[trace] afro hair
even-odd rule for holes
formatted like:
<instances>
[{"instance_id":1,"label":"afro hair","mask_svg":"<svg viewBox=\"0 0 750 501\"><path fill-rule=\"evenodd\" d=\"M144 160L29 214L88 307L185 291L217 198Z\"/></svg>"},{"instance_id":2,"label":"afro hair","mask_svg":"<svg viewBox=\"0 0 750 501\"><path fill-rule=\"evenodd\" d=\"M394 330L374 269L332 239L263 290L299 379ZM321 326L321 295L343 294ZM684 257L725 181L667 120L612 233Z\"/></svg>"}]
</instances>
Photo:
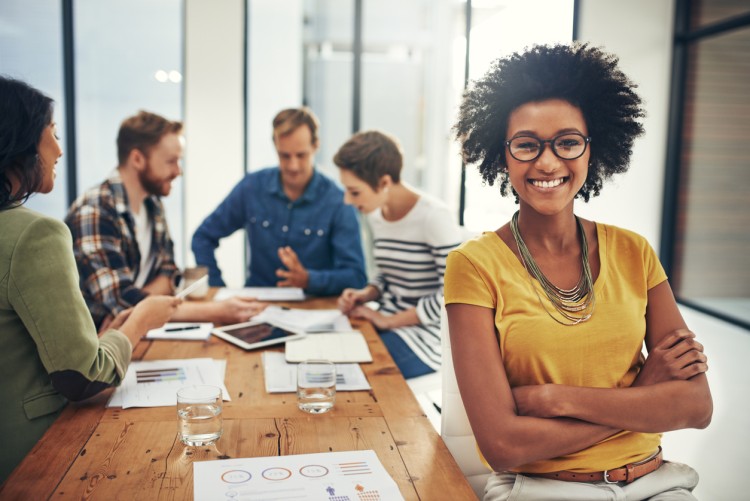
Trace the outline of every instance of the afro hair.
<instances>
[{"instance_id":1,"label":"afro hair","mask_svg":"<svg viewBox=\"0 0 750 501\"><path fill-rule=\"evenodd\" d=\"M640 99L634 90L637 86L617 68L618 58L586 44L574 43L570 45L540 45L495 61L488 72L465 92L458 119L454 127L456 137L461 143L464 160L471 164L479 164L479 170L486 183L493 185L500 174L507 171L505 144L509 117L514 110L525 103L561 98L579 108L584 115L591 138L591 162L586 181L577 195L587 202L591 196L599 195L604 180L627 170L635 138L644 132L639 119L645 116ZM508 195L508 175L501 177L500 191L503 196Z\"/></svg>"}]
</instances>

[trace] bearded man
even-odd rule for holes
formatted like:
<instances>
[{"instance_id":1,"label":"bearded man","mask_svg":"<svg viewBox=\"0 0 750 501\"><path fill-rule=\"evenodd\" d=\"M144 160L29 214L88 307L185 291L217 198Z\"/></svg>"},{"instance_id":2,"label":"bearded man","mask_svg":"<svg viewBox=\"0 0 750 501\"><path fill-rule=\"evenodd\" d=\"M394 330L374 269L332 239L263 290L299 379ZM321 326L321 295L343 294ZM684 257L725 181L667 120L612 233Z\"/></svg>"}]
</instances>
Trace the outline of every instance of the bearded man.
<instances>
[{"instance_id":1,"label":"bearded man","mask_svg":"<svg viewBox=\"0 0 750 501\"><path fill-rule=\"evenodd\" d=\"M86 192L72 204L65 221L72 232L74 251L80 277L80 286L95 323L101 330L120 312L131 307L150 294L173 294L181 274L174 261L173 246L160 197L169 195L174 180L182 174L181 165L183 150L182 124L149 112L143 111L122 121L117 139L118 166L106 181ZM246 321L265 306L253 300L234 298L226 301L201 303L183 302L172 317L171 321L208 321L225 324Z\"/></svg>"}]
</instances>

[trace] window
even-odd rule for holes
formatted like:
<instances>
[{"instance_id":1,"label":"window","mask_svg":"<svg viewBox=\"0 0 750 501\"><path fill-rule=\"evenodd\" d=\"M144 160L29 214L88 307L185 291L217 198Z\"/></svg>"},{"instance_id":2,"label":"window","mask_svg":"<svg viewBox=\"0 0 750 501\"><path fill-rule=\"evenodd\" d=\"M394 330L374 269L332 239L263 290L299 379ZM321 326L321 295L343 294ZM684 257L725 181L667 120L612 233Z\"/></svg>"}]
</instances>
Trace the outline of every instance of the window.
<instances>
[{"instance_id":1,"label":"window","mask_svg":"<svg viewBox=\"0 0 750 501\"><path fill-rule=\"evenodd\" d=\"M670 127L675 138L669 157L675 165L667 169L666 216L673 210L672 219L665 217L663 243L662 250L678 300L701 311L750 327L750 199L747 195L750 188L750 99L747 94L747 83L750 79L750 10L745 2L738 0L705 1L677 2L684 17L681 22L698 29L685 30L675 49L677 63L683 65L684 77L683 99L677 104L679 113L672 114L682 121L674 120Z\"/></svg>"},{"instance_id":2,"label":"window","mask_svg":"<svg viewBox=\"0 0 750 501\"><path fill-rule=\"evenodd\" d=\"M110 0L103 2L96 0L77 0L74 11L74 26L76 87L75 91L76 107L78 190L79 194L105 180L117 165L116 137L122 120L142 110L154 112L172 120L182 120L182 59L183 31L182 0ZM171 234L175 245L175 259L179 266L185 263L183 249L182 178L177 178L173 183L171 194L163 199Z\"/></svg>"},{"instance_id":3,"label":"window","mask_svg":"<svg viewBox=\"0 0 750 501\"><path fill-rule=\"evenodd\" d=\"M65 107L63 85L63 68L61 2L57 0L43 0L32 2L21 0L3 0L0 4L0 73L22 80L43 92L55 101L54 116L63 149L65 151L65 138L70 131L65 130ZM34 193L25 206L62 220L68 208L67 191L67 159L64 155L57 165L57 174L54 191L45 195Z\"/></svg>"},{"instance_id":4,"label":"window","mask_svg":"<svg viewBox=\"0 0 750 501\"><path fill-rule=\"evenodd\" d=\"M477 3L472 12L472 27L470 37L470 54L469 67L471 80L478 79L484 75L494 60L520 50L529 44L568 43L572 41L573 33L573 1L545 0L537 0L520 2L508 0L488 0ZM512 197L501 198L498 182L493 186L485 185L477 169L473 166L467 166L465 222L466 227L473 232L491 231L510 219L517 208Z\"/></svg>"}]
</instances>

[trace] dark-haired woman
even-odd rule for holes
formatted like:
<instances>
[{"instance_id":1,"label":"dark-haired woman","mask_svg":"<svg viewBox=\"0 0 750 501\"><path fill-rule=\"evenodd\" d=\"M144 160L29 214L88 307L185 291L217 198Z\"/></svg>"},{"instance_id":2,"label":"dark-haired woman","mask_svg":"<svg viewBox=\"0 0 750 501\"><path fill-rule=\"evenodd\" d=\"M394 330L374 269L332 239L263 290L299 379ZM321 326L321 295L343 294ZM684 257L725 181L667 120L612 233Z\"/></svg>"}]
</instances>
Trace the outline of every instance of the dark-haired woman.
<instances>
[{"instance_id":1,"label":"dark-haired woman","mask_svg":"<svg viewBox=\"0 0 750 501\"><path fill-rule=\"evenodd\" d=\"M509 184L520 206L510 222L467 243L449 255L444 287L457 380L481 454L494 472L486 487L485 500L525 499L586 500L692 499L698 475L688 466L663 460L660 444L661 432L685 428L704 428L711 420L712 402L706 377L707 363L702 349L680 315L664 271L647 240L630 231L576 217L573 199L599 195L603 179L627 169L634 140L641 132L642 107L633 85L617 67L617 59L595 48L580 44L536 47L500 60L466 94L455 130L467 161L478 164L485 180L491 184L500 178L502 194L507 194ZM640 355L644 343L649 355Z\"/></svg>"},{"instance_id":2,"label":"dark-haired woman","mask_svg":"<svg viewBox=\"0 0 750 501\"><path fill-rule=\"evenodd\" d=\"M3 438L3 452L0 456L0 482L4 481L56 418L68 400L85 399L120 381L130 362L132 347L147 330L162 325L174 311L180 300L164 296L150 298L113 322L112 328L98 336L91 317L80 291L70 232L62 222L42 215L21 206L33 193L49 193L53 188L56 174L55 166L62 153L55 131L52 100L23 82L0 76L0 379L0 434Z\"/></svg>"}]
</instances>

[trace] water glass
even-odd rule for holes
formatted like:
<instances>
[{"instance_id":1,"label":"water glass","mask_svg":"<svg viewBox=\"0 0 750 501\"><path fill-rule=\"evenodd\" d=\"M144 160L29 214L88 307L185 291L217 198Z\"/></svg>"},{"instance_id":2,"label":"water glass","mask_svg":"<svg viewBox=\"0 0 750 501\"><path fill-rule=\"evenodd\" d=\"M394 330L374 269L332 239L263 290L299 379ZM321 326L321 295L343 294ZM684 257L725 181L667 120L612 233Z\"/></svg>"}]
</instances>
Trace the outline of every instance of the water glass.
<instances>
[{"instance_id":1,"label":"water glass","mask_svg":"<svg viewBox=\"0 0 750 501\"><path fill-rule=\"evenodd\" d=\"M177 411L180 440L187 446L201 446L214 444L221 436L223 423L222 412L223 401L221 388L207 385L182 387L177 393Z\"/></svg>"},{"instance_id":2,"label":"water glass","mask_svg":"<svg viewBox=\"0 0 750 501\"><path fill-rule=\"evenodd\" d=\"M315 414L324 413L328 411L334 406L336 390L336 368L334 363L326 360L308 360L298 364L297 390L298 408L303 411Z\"/></svg>"}]
</instances>

